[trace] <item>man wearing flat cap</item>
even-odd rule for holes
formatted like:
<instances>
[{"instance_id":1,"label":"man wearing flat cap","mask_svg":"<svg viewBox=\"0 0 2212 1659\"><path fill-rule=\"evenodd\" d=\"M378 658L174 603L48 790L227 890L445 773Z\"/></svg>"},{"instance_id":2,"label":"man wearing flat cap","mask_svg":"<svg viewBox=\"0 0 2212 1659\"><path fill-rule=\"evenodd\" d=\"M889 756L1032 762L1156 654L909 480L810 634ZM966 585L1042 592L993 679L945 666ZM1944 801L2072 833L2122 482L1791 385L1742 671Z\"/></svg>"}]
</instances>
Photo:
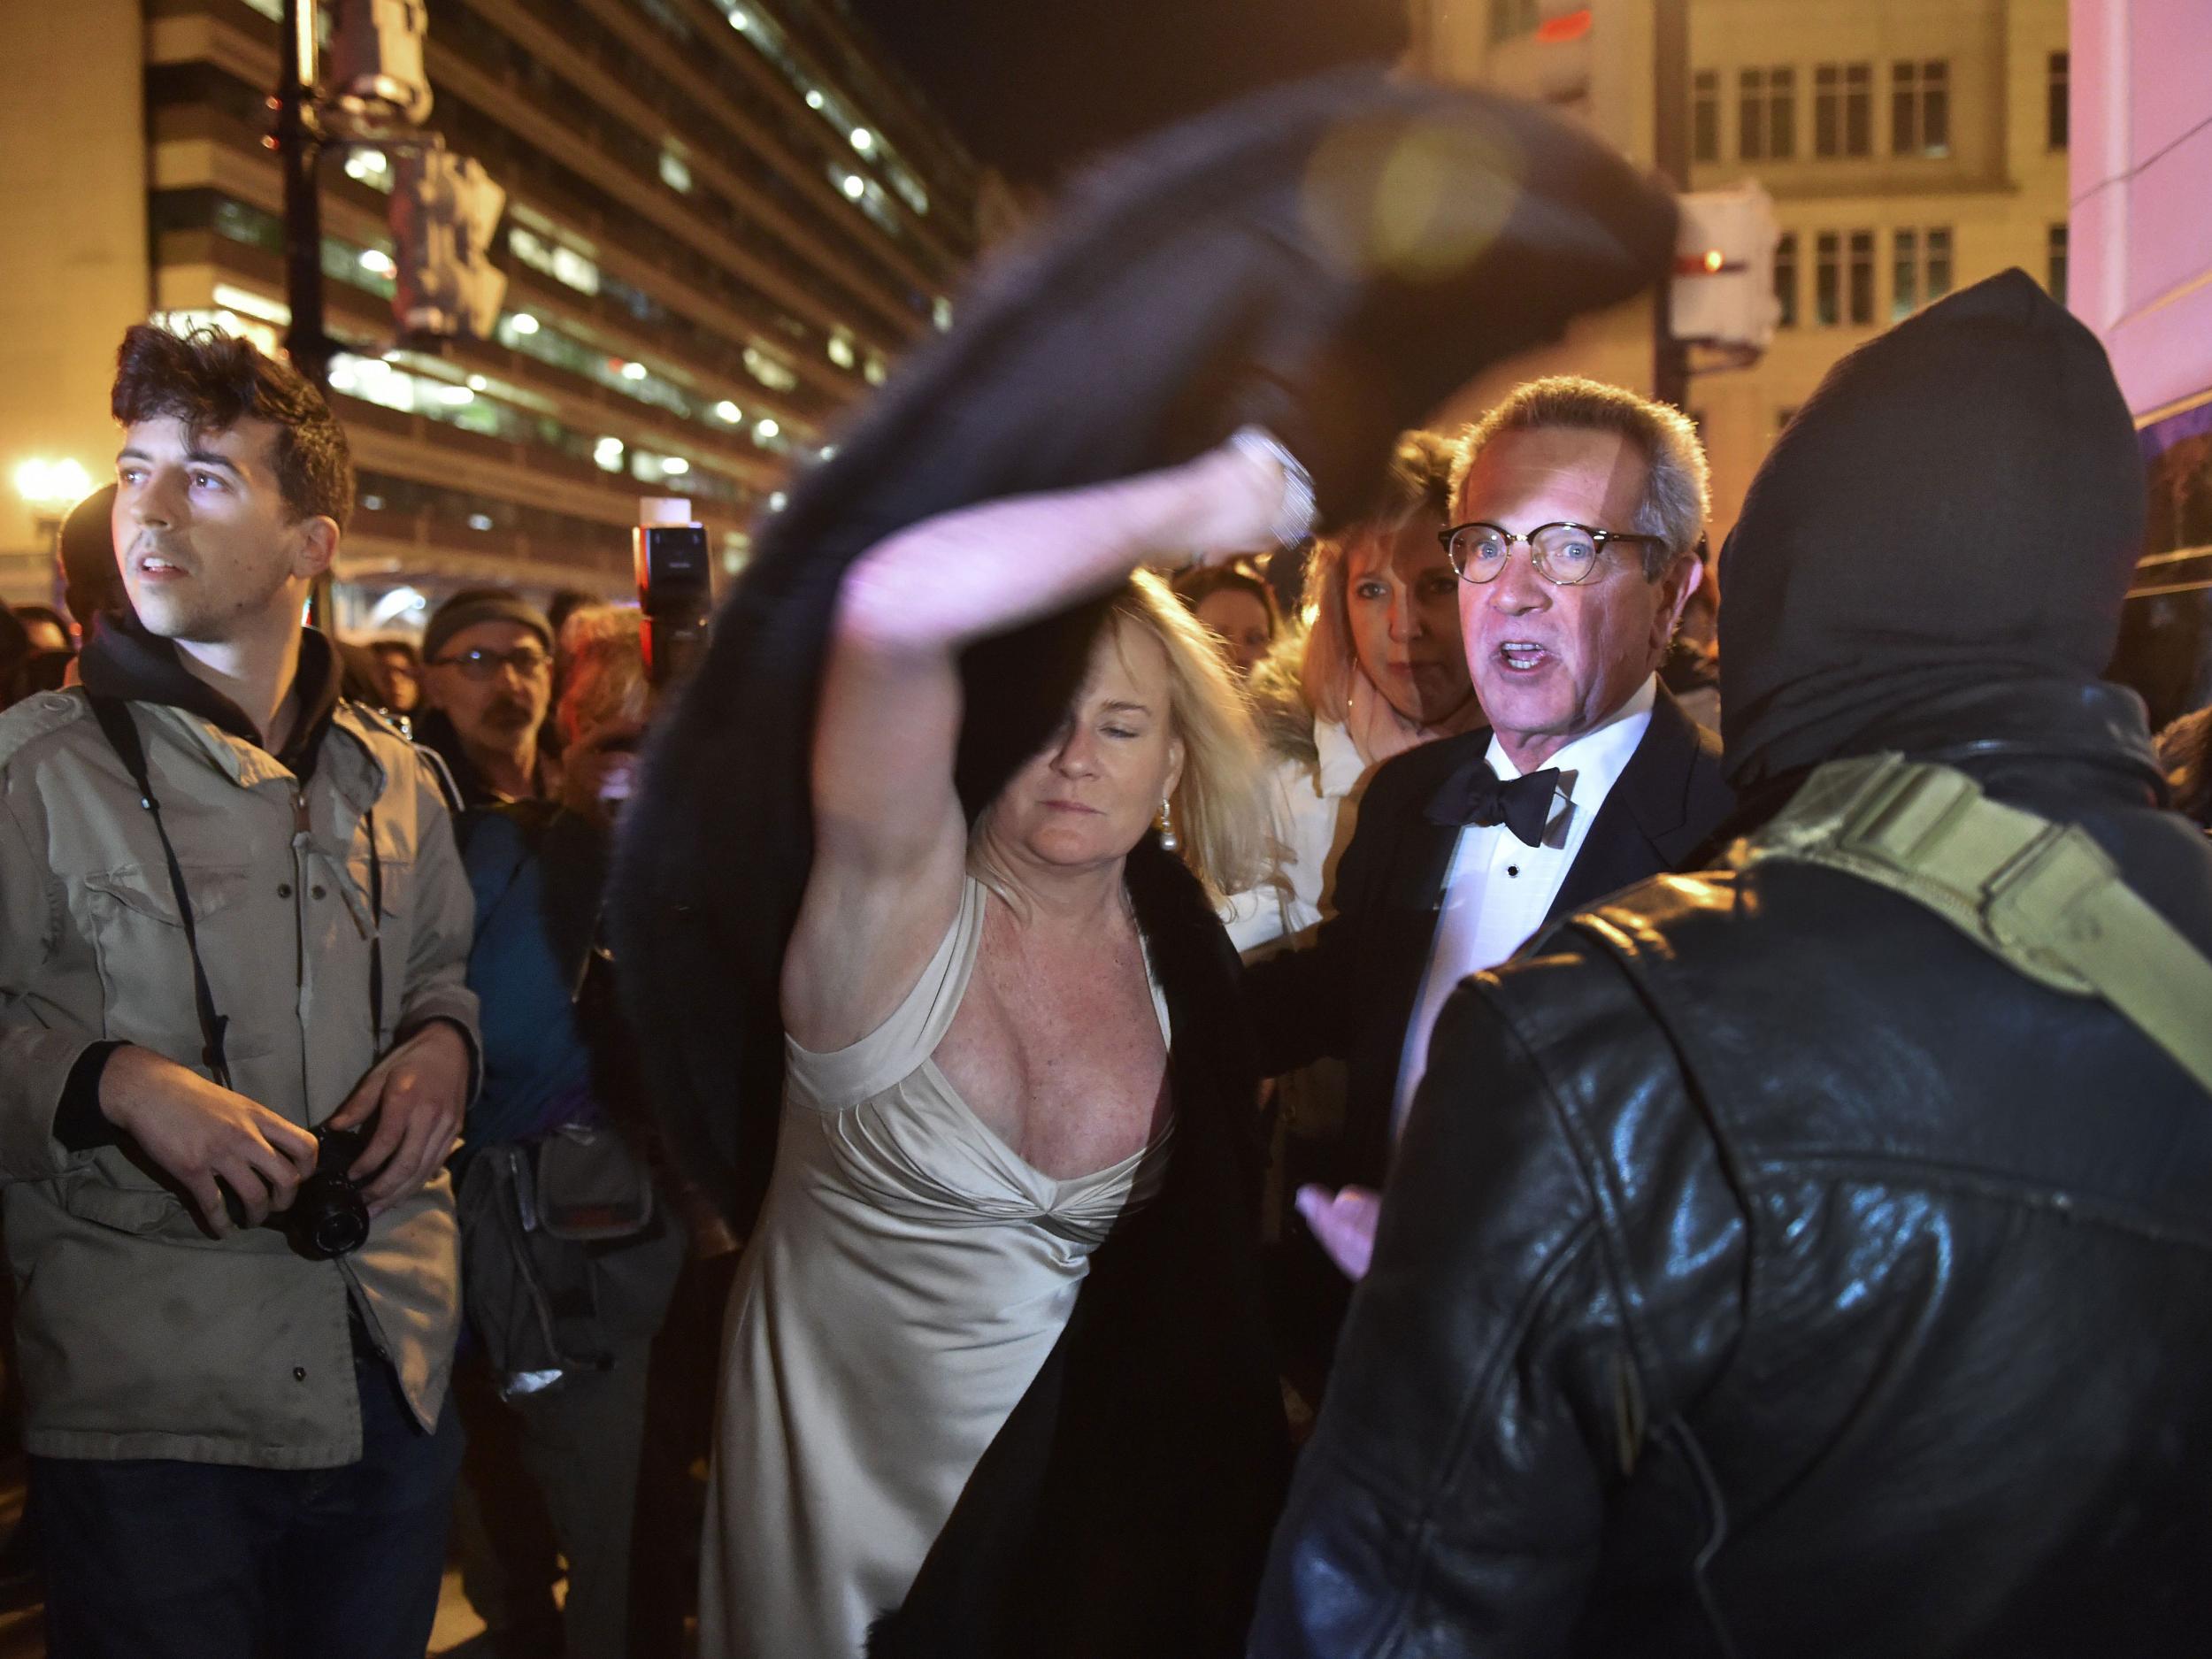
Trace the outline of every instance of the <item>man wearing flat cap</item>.
<instances>
[{"instance_id":1,"label":"man wearing flat cap","mask_svg":"<svg viewBox=\"0 0 2212 1659\"><path fill-rule=\"evenodd\" d=\"M464 808L541 798L553 793L539 749L539 735L552 697L553 628L541 611L510 593L491 588L454 593L433 615L423 637L424 687L428 710L419 724L420 739L441 756L453 773Z\"/></svg>"}]
</instances>

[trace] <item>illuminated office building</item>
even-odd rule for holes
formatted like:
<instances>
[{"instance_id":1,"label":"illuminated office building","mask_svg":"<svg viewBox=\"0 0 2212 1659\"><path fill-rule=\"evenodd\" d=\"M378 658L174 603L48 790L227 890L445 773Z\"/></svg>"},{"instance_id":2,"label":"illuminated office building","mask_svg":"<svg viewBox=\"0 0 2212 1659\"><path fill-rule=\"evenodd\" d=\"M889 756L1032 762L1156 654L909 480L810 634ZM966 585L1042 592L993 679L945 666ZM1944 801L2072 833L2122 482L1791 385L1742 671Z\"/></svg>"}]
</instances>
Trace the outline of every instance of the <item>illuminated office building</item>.
<instances>
[{"instance_id":1,"label":"illuminated office building","mask_svg":"<svg viewBox=\"0 0 2212 1659\"><path fill-rule=\"evenodd\" d=\"M393 349L394 250L385 219L394 157L372 146L330 151L323 164L323 255L329 331L341 345L330 381L360 472L359 511L343 549L344 621L406 622L404 593L480 580L621 592L629 582L628 534L641 494L689 496L733 569L755 517L775 507L788 475L833 442L838 418L914 342L950 321L949 295L974 253L979 169L842 8L817 0L432 0L426 65L436 99L430 125L510 192L497 255L511 279L495 338L429 353ZM0 71L0 188L13 216L0 267L0 470L71 459L104 476L115 442L104 407L115 344L125 325L151 315L225 321L274 344L284 326L280 177L265 138L277 68L279 0L78 0L18 10L10 64ZM37 508L0 479L0 548L31 549ZM30 567L19 554L9 585L20 597Z\"/></svg>"}]
</instances>

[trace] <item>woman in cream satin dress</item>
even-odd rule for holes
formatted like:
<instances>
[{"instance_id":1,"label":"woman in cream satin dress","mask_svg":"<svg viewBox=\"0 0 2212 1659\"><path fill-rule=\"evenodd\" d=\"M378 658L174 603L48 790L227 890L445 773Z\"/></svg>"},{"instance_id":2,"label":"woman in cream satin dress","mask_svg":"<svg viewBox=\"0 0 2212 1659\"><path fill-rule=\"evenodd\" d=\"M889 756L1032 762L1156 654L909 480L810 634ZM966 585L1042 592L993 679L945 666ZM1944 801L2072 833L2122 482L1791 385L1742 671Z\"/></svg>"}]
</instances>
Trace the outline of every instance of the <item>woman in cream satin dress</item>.
<instances>
[{"instance_id":1,"label":"woman in cream satin dress","mask_svg":"<svg viewBox=\"0 0 2212 1659\"><path fill-rule=\"evenodd\" d=\"M1282 514L1289 481L1263 443L1233 442L1184 466L1094 489L987 504L915 526L860 557L843 579L813 739L814 862L782 973L787 1079L777 1164L733 1293L702 1589L702 1652L712 1659L847 1659L862 1652L869 1624L898 1608L978 1463L1052 1350L1081 1286L1088 1258L1126 1204L1140 1203L1172 1148L1167 1018L1124 884L1124 861L1166 805L1191 863L1216 894L1253 879L1265 852L1254 738L1208 638L1141 564L1252 547ZM967 645L1119 588L1081 687L1058 729L970 829L954 789L961 711L957 657Z\"/></svg>"}]
</instances>

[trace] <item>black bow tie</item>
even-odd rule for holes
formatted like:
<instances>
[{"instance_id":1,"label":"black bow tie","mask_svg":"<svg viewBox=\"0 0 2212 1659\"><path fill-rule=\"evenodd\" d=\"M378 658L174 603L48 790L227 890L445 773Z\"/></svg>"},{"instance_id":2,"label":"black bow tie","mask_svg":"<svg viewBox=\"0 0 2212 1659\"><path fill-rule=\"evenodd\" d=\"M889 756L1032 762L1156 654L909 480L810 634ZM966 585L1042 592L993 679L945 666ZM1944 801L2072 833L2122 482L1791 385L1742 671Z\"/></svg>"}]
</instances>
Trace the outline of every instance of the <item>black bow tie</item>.
<instances>
[{"instance_id":1,"label":"black bow tie","mask_svg":"<svg viewBox=\"0 0 2212 1659\"><path fill-rule=\"evenodd\" d=\"M1448 777L1427 807L1427 817L1439 825L1489 826L1502 823L1517 839L1531 847L1540 846L1562 774L1559 769L1552 768L1502 781L1485 757L1479 757Z\"/></svg>"}]
</instances>

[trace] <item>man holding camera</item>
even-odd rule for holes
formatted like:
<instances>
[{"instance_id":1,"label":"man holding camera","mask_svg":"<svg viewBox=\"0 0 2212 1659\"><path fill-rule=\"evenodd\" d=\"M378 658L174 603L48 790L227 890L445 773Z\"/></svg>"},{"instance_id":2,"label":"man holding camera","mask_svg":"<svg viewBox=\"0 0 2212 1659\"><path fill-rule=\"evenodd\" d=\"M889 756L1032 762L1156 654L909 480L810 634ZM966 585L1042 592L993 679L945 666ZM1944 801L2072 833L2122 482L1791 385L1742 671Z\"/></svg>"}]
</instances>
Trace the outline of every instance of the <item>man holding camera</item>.
<instances>
[{"instance_id":1,"label":"man holding camera","mask_svg":"<svg viewBox=\"0 0 2212 1659\"><path fill-rule=\"evenodd\" d=\"M309 583L330 565L353 499L346 439L321 397L292 370L212 330L181 339L143 326L125 334L111 403L125 433L112 530L132 615L101 628L83 657L81 690L35 696L0 718L0 1155L9 1256L17 1275L32 1489L48 1565L49 1652L67 1655L420 1655L434 1620L459 1438L446 1397L459 1307L454 1203L443 1169L476 1071L475 1000L463 984L472 904L431 767L399 735L341 699L335 649L298 622Z\"/></svg>"}]
</instances>

